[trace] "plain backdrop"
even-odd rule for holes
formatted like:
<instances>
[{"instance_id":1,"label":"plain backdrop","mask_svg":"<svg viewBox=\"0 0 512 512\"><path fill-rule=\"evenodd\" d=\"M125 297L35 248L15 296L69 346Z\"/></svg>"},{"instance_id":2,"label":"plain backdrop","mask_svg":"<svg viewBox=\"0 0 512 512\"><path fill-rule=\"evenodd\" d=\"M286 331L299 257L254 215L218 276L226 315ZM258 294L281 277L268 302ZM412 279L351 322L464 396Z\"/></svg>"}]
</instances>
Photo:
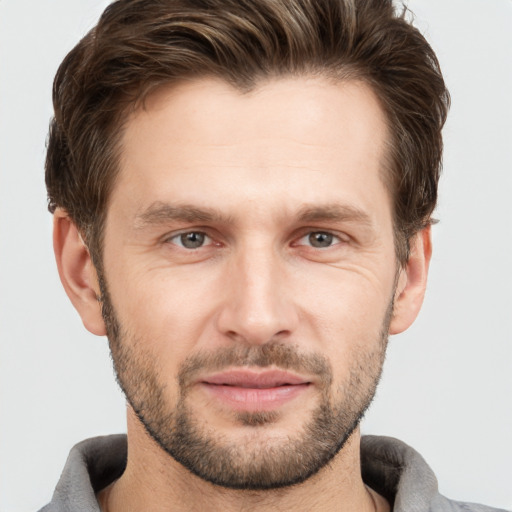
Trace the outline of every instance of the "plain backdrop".
<instances>
[{"instance_id":1,"label":"plain backdrop","mask_svg":"<svg viewBox=\"0 0 512 512\"><path fill-rule=\"evenodd\" d=\"M454 102L445 132L445 162L437 217L442 221L434 228L434 252L428 292L422 313L410 331L391 340L384 376L375 401L362 426L363 432L395 436L414 446L425 457L438 476L441 492L452 498L512 509L512 342L510 332L512 302L511 251L512 200L512 0L410 0L409 5L416 16L416 22L438 54ZM72 445L86 437L125 431L124 400L114 381L105 339L87 333L60 286L51 248L51 215L47 212L43 173L46 134L51 113L51 83L58 65L69 50L92 25L108 2L97 0L0 0L0 489L0 512L35 511L49 500Z\"/></svg>"}]
</instances>

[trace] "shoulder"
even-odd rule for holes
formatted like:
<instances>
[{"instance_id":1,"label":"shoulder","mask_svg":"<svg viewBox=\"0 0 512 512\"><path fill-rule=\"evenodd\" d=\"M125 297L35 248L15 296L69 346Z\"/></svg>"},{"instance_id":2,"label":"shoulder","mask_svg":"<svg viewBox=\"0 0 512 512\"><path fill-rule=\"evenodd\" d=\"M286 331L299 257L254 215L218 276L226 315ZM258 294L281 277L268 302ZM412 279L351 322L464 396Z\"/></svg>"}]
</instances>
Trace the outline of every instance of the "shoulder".
<instances>
[{"instance_id":1,"label":"shoulder","mask_svg":"<svg viewBox=\"0 0 512 512\"><path fill-rule=\"evenodd\" d=\"M429 512L507 512L506 510L494 508L479 504L463 502L451 500L443 496L439 495L439 500L436 500Z\"/></svg>"},{"instance_id":2,"label":"shoulder","mask_svg":"<svg viewBox=\"0 0 512 512\"><path fill-rule=\"evenodd\" d=\"M447 498L439 493L437 479L434 473L420 454L411 447L395 438L379 436L363 436L361 443L361 463L364 482L385 497L393 506L393 512L507 512L502 509L491 508L483 505L455 501Z\"/></svg>"},{"instance_id":3,"label":"shoulder","mask_svg":"<svg viewBox=\"0 0 512 512\"><path fill-rule=\"evenodd\" d=\"M77 444L71 450L60 479L55 489L51 502L38 512L100 512L95 494L108 485L122 474L126 466L127 446L126 435L112 435L88 439Z\"/></svg>"}]
</instances>

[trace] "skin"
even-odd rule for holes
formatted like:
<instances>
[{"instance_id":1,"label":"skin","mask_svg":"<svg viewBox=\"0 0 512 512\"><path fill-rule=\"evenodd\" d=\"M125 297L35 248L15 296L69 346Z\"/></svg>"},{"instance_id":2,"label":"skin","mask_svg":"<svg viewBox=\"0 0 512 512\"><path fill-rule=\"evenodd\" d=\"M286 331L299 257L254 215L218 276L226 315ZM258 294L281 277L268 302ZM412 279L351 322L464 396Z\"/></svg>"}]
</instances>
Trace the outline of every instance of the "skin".
<instances>
[{"instance_id":1,"label":"skin","mask_svg":"<svg viewBox=\"0 0 512 512\"><path fill-rule=\"evenodd\" d=\"M378 366L384 348L380 332L391 301L395 303L388 334L401 333L414 321L423 300L431 251L430 231L427 227L411 241L411 257L405 266L399 267L394 252L391 198L383 179L384 146L388 136L384 113L370 88L359 82L333 83L323 79L304 77L266 81L245 95L219 80L201 79L158 91L127 120L122 149L121 169L108 205L103 260L110 296L130 349L152 363L169 408L178 403L178 369L188 357L228 347L265 345L271 341L292 345L301 353L322 353L332 368L331 398L340 401L354 361L367 353ZM122 477L98 496L104 511L154 510L193 511L269 510L350 511L390 510L386 501L364 485L360 473L358 428L330 464L300 485L269 491L237 491L213 485L192 474L163 451L148 434L129 405L128 410L128 466ZM278 408L278 420L263 428L243 426L226 403L213 398L199 386L192 387L187 404L195 419L253 454L266 443L283 444L307 423L320 398L314 379L307 390ZM98 336L107 333L97 297L100 293L96 272L74 224L63 210L56 210L54 244L61 279L86 328ZM183 232L206 233L206 243L193 251L180 246ZM177 218L168 214L185 205L213 213L212 218ZM310 234L319 232L333 234L332 245L322 248L312 246Z\"/></svg>"}]
</instances>

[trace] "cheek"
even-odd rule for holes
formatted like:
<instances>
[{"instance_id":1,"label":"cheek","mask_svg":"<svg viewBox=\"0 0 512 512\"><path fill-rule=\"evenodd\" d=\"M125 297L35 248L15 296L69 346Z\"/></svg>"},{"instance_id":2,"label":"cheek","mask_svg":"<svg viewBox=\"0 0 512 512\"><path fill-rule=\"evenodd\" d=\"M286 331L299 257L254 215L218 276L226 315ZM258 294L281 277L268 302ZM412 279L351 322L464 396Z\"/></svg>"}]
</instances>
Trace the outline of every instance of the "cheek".
<instances>
[{"instance_id":1,"label":"cheek","mask_svg":"<svg viewBox=\"0 0 512 512\"><path fill-rule=\"evenodd\" d=\"M354 380L361 383L362 388L367 389L379 374L385 350L387 335L387 316L391 301L394 277L391 273L386 280L371 279L367 273L343 271L336 269L328 279L320 280L318 275L315 281L316 285L323 283L321 287L310 287L301 303L301 309L303 317L301 339L309 344L309 350L322 352L329 360L332 367L335 396L341 397L348 392L354 393Z\"/></svg>"},{"instance_id":2,"label":"cheek","mask_svg":"<svg viewBox=\"0 0 512 512\"><path fill-rule=\"evenodd\" d=\"M125 331L133 338L144 340L144 346L149 352L158 357L161 366L166 371L176 368L196 347L203 336L215 308L216 287L212 281L183 272L168 270L138 270L133 266L124 272L120 268L112 275L112 284L108 281L112 299L120 323ZM121 287L114 283L128 283Z\"/></svg>"},{"instance_id":3,"label":"cheek","mask_svg":"<svg viewBox=\"0 0 512 512\"><path fill-rule=\"evenodd\" d=\"M306 283L302 283L301 290L297 287L295 294L298 299L303 316L308 318L308 322L318 330L317 334L320 339L325 336L330 340L338 340L343 345L353 344L363 346L367 343L372 343L380 333L393 293L394 275L390 272L386 273L365 269L329 268L310 276Z\"/></svg>"}]
</instances>

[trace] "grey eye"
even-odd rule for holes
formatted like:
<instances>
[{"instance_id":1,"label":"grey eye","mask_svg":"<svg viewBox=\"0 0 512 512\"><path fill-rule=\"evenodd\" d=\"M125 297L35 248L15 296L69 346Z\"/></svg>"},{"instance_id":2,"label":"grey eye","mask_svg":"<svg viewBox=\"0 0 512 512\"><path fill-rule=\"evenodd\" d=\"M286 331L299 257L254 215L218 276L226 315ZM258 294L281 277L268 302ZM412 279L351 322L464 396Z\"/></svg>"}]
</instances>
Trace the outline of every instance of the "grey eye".
<instances>
[{"instance_id":1,"label":"grey eye","mask_svg":"<svg viewBox=\"0 0 512 512\"><path fill-rule=\"evenodd\" d=\"M334 235L326 232L313 232L308 235L308 240L311 246L317 248L323 248L330 247L333 243Z\"/></svg>"},{"instance_id":2,"label":"grey eye","mask_svg":"<svg viewBox=\"0 0 512 512\"><path fill-rule=\"evenodd\" d=\"M205 243L208 238L206 234L199 232L187 232L179 235L174 238L175 243L187 249L196 249L202 247Z\"/></svg>"}]
</instances>

